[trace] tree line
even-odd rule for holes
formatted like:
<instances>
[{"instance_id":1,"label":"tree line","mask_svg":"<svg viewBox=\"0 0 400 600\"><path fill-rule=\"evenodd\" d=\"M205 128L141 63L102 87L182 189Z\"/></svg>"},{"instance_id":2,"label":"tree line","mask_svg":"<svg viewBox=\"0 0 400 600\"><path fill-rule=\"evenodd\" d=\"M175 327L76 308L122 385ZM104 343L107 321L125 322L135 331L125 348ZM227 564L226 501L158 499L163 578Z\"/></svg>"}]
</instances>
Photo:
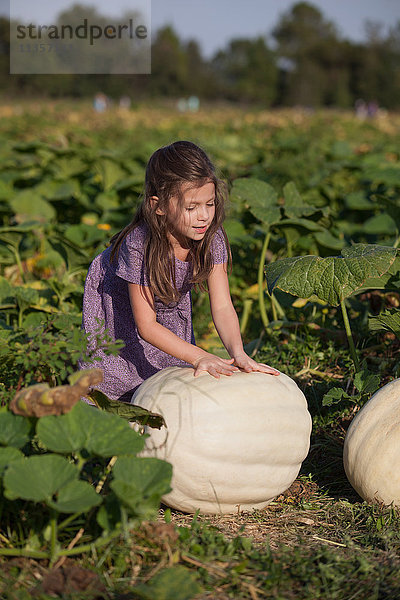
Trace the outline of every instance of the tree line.
<instances>
[{"instance_id":1,"label":"tree line","mask_svg":"<svg viewBox=\"0 0 400 600\"><path fill-rule=\"evenodd\" d=\"M254 104L266 107L299 105L309 107L331 106L344 108L353 107L359 98L393 110L400 106L400 20L385 33L379 24L367 23L365 42L355 42L342 38L333 23L326 19L318 8L307 2L298 2L282 15L268 37L242 38L233 39L208 60L203 57L198 43L194 40L182 41L172 26L163 27L156 32L151 47L151 75L9 75L9 47L10 43L9 20L0 17L0 89L11 96L23 93L29 95L84 97L92 96L100 90L111 97L127 95L134 101L164 97L174 98L195 96L202 100L220 100ZM80 5L75 5L61 16L67 22L79 17ZM95 11L97 21L103 18Z\"/></svg>"}]
</instances>

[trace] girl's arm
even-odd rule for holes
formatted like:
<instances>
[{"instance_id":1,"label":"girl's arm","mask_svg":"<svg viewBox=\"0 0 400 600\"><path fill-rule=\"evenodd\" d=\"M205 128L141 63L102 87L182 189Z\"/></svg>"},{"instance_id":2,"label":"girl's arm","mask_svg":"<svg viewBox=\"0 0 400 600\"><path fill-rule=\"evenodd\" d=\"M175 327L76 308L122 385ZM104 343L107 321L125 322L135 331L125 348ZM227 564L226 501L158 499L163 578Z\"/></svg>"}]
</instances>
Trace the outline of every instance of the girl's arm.
<instances>
[{"instance_id":1,"label":"girl's arm","mask_svg":"<svg viewBox=\"0 0 400 600\"><path fill-rule=\"evenodd\" d=\"M208 279L208 284L212 317L218 333L223 343L229 354L234 360L234 365L239 367L248 372L253 371L260 371L278 376L279 371L269 366L262 363L258 363L252 359L244 352L240 329L239 321L230 296L229 284L226 267L226 263L215 265Z\"/></svg>"},{"instance_id":2,"label":"girl's arm","mask_svg":"<svg viewBox=\"0 0 400 600\"><path fill-rule=\"evenodd\" d=\"M196 346L187 342L156 321L156 315L154 307L154 296L149 287L139 285L139 284L128 283L130 301L136 325L141 337L152 345L169 354L194 366L195 370L194 375L198 375L201 370L205 370L218 379L218 373L228 375L238 369L231 364L232 360L224 359L211 354ZM207 367L205 368L196 368L200 362L200 367Z\"/></svg>"}]
</instances>

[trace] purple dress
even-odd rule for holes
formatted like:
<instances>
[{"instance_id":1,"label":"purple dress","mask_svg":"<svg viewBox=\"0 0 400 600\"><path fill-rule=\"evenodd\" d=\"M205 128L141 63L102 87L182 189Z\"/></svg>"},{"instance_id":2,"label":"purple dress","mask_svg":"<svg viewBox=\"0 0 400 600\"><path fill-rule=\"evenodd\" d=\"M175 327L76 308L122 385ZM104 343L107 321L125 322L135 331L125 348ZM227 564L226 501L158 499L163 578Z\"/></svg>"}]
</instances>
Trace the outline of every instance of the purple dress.
<instances>
[{"instance_id":1,"label":"purple dress","mask_svg":"<svg viewBox=\"0 0 400 600\"><path fill-rule=\"evenodd\" d=\"M131 307L128 290L128 282L149 286L144 260L144 243L148 229L147 224L141 223L126 236L119 249L118 257L110 264L111 246L95 257L89 268L85 283L83 300L82 329L89 334L99 328L96 318L103 319L110 336L114 339L121 339L126 343L117 356L107 356L100 350L96 355L102 359L91 364L80 361L79 365L80 369L97 367L103 369L104 381L94 386L113 400L130 401L132 395L142 382L162 369L171 366L187 367L192 365L160 350L143 339L138 332ZM182 261L175 257L175 269L176 285L181 294L179 302L164 305L156 294L154 299L157 321L185 341L195 344L192 322L191 279L193 264L189 262ZM214 264L227 262L227 252L222 232L220 228L216 233L211 246L211 250Z\"/></svg>"}]
</instances>

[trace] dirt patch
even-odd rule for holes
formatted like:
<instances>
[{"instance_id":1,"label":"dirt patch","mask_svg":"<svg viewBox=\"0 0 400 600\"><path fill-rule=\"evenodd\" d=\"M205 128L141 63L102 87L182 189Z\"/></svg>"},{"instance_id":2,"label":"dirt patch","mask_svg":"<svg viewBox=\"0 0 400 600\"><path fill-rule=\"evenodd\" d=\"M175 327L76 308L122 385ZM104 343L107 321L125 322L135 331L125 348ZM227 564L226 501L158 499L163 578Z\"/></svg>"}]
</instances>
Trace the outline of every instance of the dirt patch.
<instances>
[{"instance_id":1,"label":"dirt patch","mask_svg":"<svg viewBox=\"0 0 400 600\"><path fill-rule=\"evenodd\" d=\"M90 570L81 567L75 564L71 561L56 569L52 569L45 574L42 580L31 592L33 598L39 597L44 593L54 597L62 598L66 595L78 592L84 592L84 598L92 600L99 600L107 597L106 589L97 574Z\"/></svg>"}]
</instances>

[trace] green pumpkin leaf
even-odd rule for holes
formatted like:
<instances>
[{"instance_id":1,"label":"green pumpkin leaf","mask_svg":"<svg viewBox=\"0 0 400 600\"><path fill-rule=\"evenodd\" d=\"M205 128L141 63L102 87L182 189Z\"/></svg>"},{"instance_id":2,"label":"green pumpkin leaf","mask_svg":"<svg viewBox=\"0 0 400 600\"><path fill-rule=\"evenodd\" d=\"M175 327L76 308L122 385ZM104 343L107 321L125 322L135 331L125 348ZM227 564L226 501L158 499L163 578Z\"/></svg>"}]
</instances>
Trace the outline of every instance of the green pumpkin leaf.
<instances>
[{"instance_id":1,"label":"green pumpkin leaf","mask_svg":"<svg viewBox=\"0 0 400 600\"><path fill-rule=\"evenodd\" d=\"M396 233L396 224L393 219L390 215L385 213L381 213L372 217L368 219L364 222L363 229L366 234L379 235L392 235Z\"/></svg>"},{"instance_id":2,"label":"green pumpkin leaf","mask_svg":"<svg viewBox=\"0 0 400 600\"><path fill-rule=\"evenodd\" d=\"M126 178L127 173L116 163L112 160L105 158L96 161L95 169L98 172L105 191L109 191L117 182Z\"/></svg>"},{"instance_id":3,"label":"green pumpkin leaf","mask_svg":"<svg viewBox=\"0 0 400 600\"><path fill-rule=\"evenodd\" d=\"M91 410L91 418L87 428L87 438L85 444L85 448L90 452L99 456L105 457L126 455L131 454L136 454L142 450L144 446L144 438L132 429L127 421L118 416L101 411L85 404L87 410Z\"/></svg>"},{"instance_id":4,"label":"green pumpkin leaf","mask_svg":"<svg viewBox=\"0 0 400 600\"><path fill-rule=\"evenodd\" d=\"M118 195L115 190L109 190L111 191L101 193L96 196L95 201L96 205L104 212L118 208L120 203Z\"/></svg>"},{"instance_id":5,"label":"green pumpkin leaf","mask_svg":"<svg viewBox=\"0 0 400 600\"><path fill-rule=\"evenodd\" d=\"M72 177L79 174L87 172L88 165L77 156L68 156L64 158L58 158L51 166L53 172L56 179L63 180L71 180Z\"/></svg>"},{"instance_id":6,"label":"green pumpkin leaf","mask_svg":"<svg viewBox=\"0 0 400 600\"><path fill-rule=\"evenodd\" d=\"M324 230L320 232L316 232L314 236L317 243L325 247L330 248L336 250L341 250L344 244L344 240L336 237L328 230Z\"/></svg>"},{"instance_id":7,"label":"green pumpkin leaf","mask_svg":"<svg viewBox=\"0 0 400 600\"><path fill-rule=\"evenodd\" d=\"M47 222L52 220L56 217L56 212L52 205L50 204L36 192L29 190L23 190L12 197L9 201L9 203L12 209L17 216L19 222L26 221L34 217L42 222Z\"/></svg>"},{"instance_id":8,"label":"green pumpkin leaf","mask_svg":"<svg viewBox=\"0 0 400 600\"><path fill-rule=\"evenodd\" d=\"M121 506L120 502L115 494L109 494L103 497L103 503L100 507L96 514L96 520L100 527L107 532L111 532L117 528L121 521Z\"/></svg>"},{"instance_id":9,"label":"green pumpkin leaf","mask_svg":"<svg viewBox=\"0 0 400 600\"><path fill-rule=\"evenodd\" d=\"M230 244L245 245L250 243L254 243L254 239L249 234L243 224L238 220L234 218L229 218L224 221L224 228L227 234Z\"/></svg>"},{"instance_id":10,"label":"green pumpkin leaf","mask_svg":"<svg viewBox=\"0 0 400 600\"><path fill-rule=\"evenodd\" d=\"M13 187L11 184L0 179L0 200L5 201L9 198L13 196L15 192Z\"/></svg>"},{"instance_id":11,"label":"green pumpkin leaf","mask_svg":"<svg viewBox=\"0 0 400 600\"><path fill-rule=\"evenodd\" d=\"M386 310L376 316L369 317L368 321L369 327L371 331L382 331L380 330L390 331L395 334L398 339L400 339L400 310L396 309L392 309L390 310Z\"/></svg>"},{"instance_id":12,"label":"green pumpkin leaf","mask_svg":"<svg viewBox=\"0 0 400 600\"><path fill-rule=\"evenodd\" d=\"M66 229L64 233L66 239L81 248L85 248L91 245L104 239L106 233L94 226L82 223L80 224L69 225Z\"/></svg>"},{"instance_id":13,"label":"green pumpkin leaf","mask_svg":"<svg viewBox=\"0 0 400 600\"><path fill-rule=\"evenodd\" d=\"M3 303L7 302L8 303L12 301L14 297L13 288L5 277L0 276L0 303Z\"/></svg>"},{"instance_id":14,"label":"green pumpkin leaf","mask_svg":"<svg viewBox=\"0 0 400 600\"><path fill-rule=\"evenodd\" d=\"M0 447L0 477L2 476L6 468L13 462L20 459L25 458L21 451L13 447Z\"/></svg>"},{"instance_id":15,"label":"green pumpkin leaf","mask_svg":"<svg viewBox=\"0 0 400 600\"><path fill-rule=\"evenodd\" d=\"M372 278L378 278L387 272L396 258L397 250L390 247L361 244L357 244L351 247L343 249L342 256L322 258L318 256L303 256L288 258L271 263L266 267L265 271L269 293L271 294L275 288L302 298L308 298L313 295L333 306L339 305L341 301L354 293Z\"/></svg>"},{"instance_id":16,"label":"green pumpkin leaf","mask_svg":"<svg viewBox=\"0 0 400 600\"><path fill-rule=\"evenodd\" d=\"M43 325L43 313L41 312L36 312L34 313L30 313L25 317L23 318L22 323L22 327L25 329L39 327Z\"/></svg>"},{"instance_id":17,"label":"green pumpkin leaf","mask_svg":"<svg viewBox=\"0 0 400 600\"><path fill-rule=\"evenodd\" d=\"M171 491L170 484L172 473L172 465L162 460L154 458L122 457L118 460L113 469L113 480L111 484L112 489L120 499L125 504L138 515L145 516L149 511L152 512L158 508L161 497L165 494Z\"/></svg>"},{"instance_id":18,"label":"green pumpkin leaf","mask_svg":"<svg viewBox=\"0 0 400 600\"><path fill-rule=\"evenodd\" d=\"M35 189L39 192L46 198L55 201L64 200L68 200L72 198L78 198L80 194L80 188L79 181L71 178L69 181L59 182L52 180L46 180L40 183Z\"/></svg>"},{"instance_id":19,"label":"green pumpkin leaf","mask_svg":"<svg viewBox=\"0 0 400 600\"><path fill-rule=\"evenodd\" d=\"M304 202L294 183L289 181L283 188L283 192L285 201L283 208L286 216L290 218L305 217L309 216L321 210Z\"/></svg>"},{"instance_id":20,"label":"green pumpkin leaf","mask_svg":"<svg viewBox=\"0 0 400 600\"><path fill-rule=\"evenodd\" d=\"M346 207L350 210L373 210L377 205L367 198L366 197L364 191L356 191L358 192L353 192L344 197Z\"/></svg>"},{"instance_id":21,"label":"green pumpkin leaf","mask_svg":"<svg viewBox=\"0 0 400 600\"><path fill-rule=\"evenodd\" d=\"M56 502L51 501L47 504L59 512L66 513L85 512L89 510L89 509L102 503L103 497L97 494L93 486L84 481L78 480L73 480L68 483L59 490Z\"/></svg>"},{"instance_id":22,"label":"green pumpkin leaf","mask_svg":"<svg viewBox=\"0 0 400 600\"><path fill-rule=\"evenodd\" d=\"M29 421L23 416L15 415L11 412L2 412L0 415L0 445L7 446L11 446L16 448L20 448L26 444L30 439L29 435L30 427Z\"/></svg>"},{"instance_id":23,"label":"green pumpkin leaf","mask_svg":"<svg viewBox=\"0 0 400 600\"><path fill-rule=\"evenodd\" d=\"M382 183L387 186L391 186L398 187L400 184L400 171L399 167L395 166L387 166L387 167L372 169L366 169L365 174L366 178L375 183Z\"/></svg>"},{"instance_id":24,"label":"green pumpkin leaf","mask_svg":"<svg viewBox=\"0 0 400 600\"><path fill-rule=\"evenodd\" d=\"M398 291L399 285L398 281L400 268L400 256L397 256L386 272L382 275L378 277L369 277L364 283L357 291L357 295L358 294L371 289L383 289L395 291Z\"/></svg>"},{"instance_id":25,"label":"green pumpkin leaf","mask_svg":"<svg viewBox=\"0 0 400 600\"><path fill-rule=\"evenodd\" d=\"M84 448L87 436L86 433L86 428L90 420L79 408L82 403L78 402L72 409L72 410L64 415L52 415L41 417L38 421L36 430L39 440L43 443L45 447L54 452L65 453L70 453L79 451Z\"/></svg>"},{"instance_id":26,"label":"green pumpkin leaf","mask_svg":"<svg viewBox=\"0 0 400 600\"><path fill-rule=\"evenodd\" d=\"M37 432L40 441L50 450L54 452L67 453L78 451L84 448L91 453L104 457L127 454L135 454L143 449L144 443L143 437L133 430L126 421L117 416L96 409L83 402L78 402L71 411L63 415L55 415L43 417L38 421Z\"/></svg>"},{"instance_id":27,"label":"green pumpkin leaf","mask_svg":"<svg viewBox=\"0 0 400 600\"><path fill-rule=\"evenodd\" d=\"M378 201L383 207L386 212L391 218L394 222L398 230L400 227L400 207L396 200L391 198L386 197L378 194Z\"/></svg>"},{"instance_id":28,"label":"green pumpkin leaf","mask_svg":"<svg viewBox=\"0 0 400 600\"><path fill-rule=\"evenodd\" d=\"M40 297L38 291L29 287L18 286L14 290L14 294L16 301L18 305L21 310L25 310L30 306L38 304Z\"/></svg>"},{"instance_id":29,"label":"green pumpkin leaf","mask_svg":"<svg viewBox=\"0 0 400 600\"><path fill-rule=\"evenodd\" d=\"M266 225L270 225L279 221L281 216L281 210L277 203L278 198L276 192L272 186L263 181L253 178L239 178L234 181L232 186L231 195L235 198L245 203L254 216Z\"/></svg>"},{"instance_id":30,"label":"green pumpkin leaf","mask_svg":"<svg viewBox=\"0 0 400 600\"><path fill-rule=\"evenodd\" d=\"M323 231L323 227L316 222L309 219L298 217L293 217L289 219L283 219L278 223L279 227L284 226L292 229L301 227L307 230L312 231Z\"/></svg>"},{"instance_id":31,"label":"green pumpkin leaf","mask_svg":"<svg viewBox=\"0 0 400 600\"><path fill-rule=\"evenodd\" d=\"M6 497L11 500L19 498L36 502L46 501L47 503L52 502L52 497L58 490L71 481L78 478L79 472L77 468L63 457L55 455L40 455L38 456L32 456L10 464L6 471L3 479Z\"/></svg>"}]
</instances>

